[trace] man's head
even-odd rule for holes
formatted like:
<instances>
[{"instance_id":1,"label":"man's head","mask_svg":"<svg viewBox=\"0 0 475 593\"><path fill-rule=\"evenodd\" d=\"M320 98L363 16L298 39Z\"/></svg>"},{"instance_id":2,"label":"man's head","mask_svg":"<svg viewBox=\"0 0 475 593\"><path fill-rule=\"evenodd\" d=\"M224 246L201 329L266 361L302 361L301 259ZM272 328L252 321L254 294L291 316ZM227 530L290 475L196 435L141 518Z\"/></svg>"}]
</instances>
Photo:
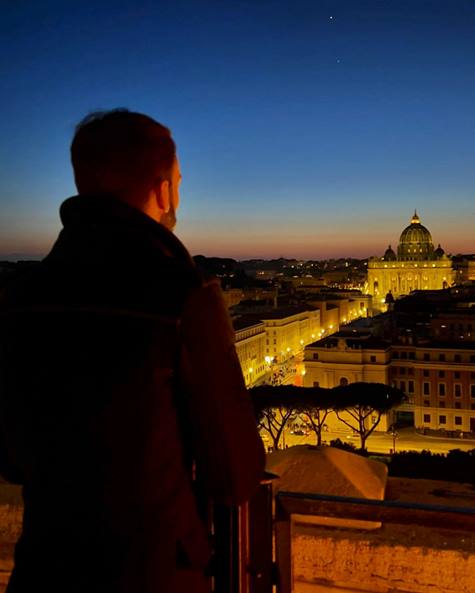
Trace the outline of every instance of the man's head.
<instances>
[{"instance_id":1,"label":"man's head","mask_svg":"<svg viewBox=\"0 0 475 593\"><path fill-rule=\"evenodd\" d=\"M172 223L179 201L178 187L181 178L175 144L168 129L148 116L122 109L92 113L82 120L77 127L71 146L71 158L77 187L80 194L111 194L137 208L170 227Z\"/></svg>"}]
</instances>

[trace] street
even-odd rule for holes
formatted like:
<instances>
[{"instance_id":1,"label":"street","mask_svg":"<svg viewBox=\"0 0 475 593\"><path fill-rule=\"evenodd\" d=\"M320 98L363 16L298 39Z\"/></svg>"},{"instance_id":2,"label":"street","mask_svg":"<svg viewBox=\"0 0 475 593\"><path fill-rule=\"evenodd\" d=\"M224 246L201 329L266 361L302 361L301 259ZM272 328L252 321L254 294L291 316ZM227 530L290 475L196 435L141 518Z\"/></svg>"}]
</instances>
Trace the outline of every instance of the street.
<instances>
[{"instance_id":1,"label":"street","mask_svg":"<svg viewBox=\"0 0 475 593\"><path fill-rule=\"evenodd\" d=\"M398 436L395 442L395 451L411 450L416 451L428 450L434 453L446 453L452 449L460 449L466 451L475 449L475 440L443 438L420 435L412 428L405 428L398 431ZM393 448L393 438L391 434L375 432L367 439L367 449L372 452L379 453L389 453ZM281 446L289 446L307 444L316 445L316 434L310 431L308 435L299 435L291 434L291 429L285 431L281 441ZM336 439L353 444L358 448L360 444L359 436L343 430L342 431L326 432L323 433L323 443L327 444ZM272 444L270 439L265 441L266 448Z\"/></svg>"}]
</instances>

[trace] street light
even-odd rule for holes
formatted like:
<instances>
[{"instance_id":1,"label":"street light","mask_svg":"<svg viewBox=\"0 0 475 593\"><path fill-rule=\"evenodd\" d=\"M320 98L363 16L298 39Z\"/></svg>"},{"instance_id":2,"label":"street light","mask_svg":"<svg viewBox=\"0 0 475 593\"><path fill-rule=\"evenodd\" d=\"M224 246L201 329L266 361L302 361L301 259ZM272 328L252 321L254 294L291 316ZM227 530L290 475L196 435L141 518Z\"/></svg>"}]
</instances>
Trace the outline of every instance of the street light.
<instances>
[{"instance_id":1,"label":"street light","mask_svg":"<svg viewBox=\"0 0 475 593\"><path fill-rule=\"evenodd\" d=\"M393 442L393 453L397 452L396 451L396 440L398 437L399 436L398 433L393 426L391 430L391 434Z\"/></svg>"}]
</instances>

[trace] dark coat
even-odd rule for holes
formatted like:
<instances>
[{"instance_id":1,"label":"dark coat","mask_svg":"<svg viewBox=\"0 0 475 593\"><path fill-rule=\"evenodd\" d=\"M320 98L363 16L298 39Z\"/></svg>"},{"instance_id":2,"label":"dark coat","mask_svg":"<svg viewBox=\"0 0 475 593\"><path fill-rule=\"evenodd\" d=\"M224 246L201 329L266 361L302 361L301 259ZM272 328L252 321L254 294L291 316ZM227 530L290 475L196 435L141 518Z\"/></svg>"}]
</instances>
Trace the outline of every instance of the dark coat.
<instances>
[{"instance_id":1,"label":"dark coat","mask_svg":"<svg viewBox=\"0 0 475 593\"><path fill-rule=\"evenodd\" d=\"M9 593L30 593L42 582L50 593L63 592L139 593L177 591L177 569L203 570L209 559L208 537L196 503L196 488L212 500L239 504L253 494L263 470L264 456L236 353L232 328L217 281L203 281L184 247L166 228L134 209L108 196L81 196L68 199L60 208L64 228L49 255L35 268L8 284L1 298L0 374L0 473L24 486L25 512L23 534L18 544ZM192 482L192 460L196 461L198 481Z\"/></svg>"}]
</instances>

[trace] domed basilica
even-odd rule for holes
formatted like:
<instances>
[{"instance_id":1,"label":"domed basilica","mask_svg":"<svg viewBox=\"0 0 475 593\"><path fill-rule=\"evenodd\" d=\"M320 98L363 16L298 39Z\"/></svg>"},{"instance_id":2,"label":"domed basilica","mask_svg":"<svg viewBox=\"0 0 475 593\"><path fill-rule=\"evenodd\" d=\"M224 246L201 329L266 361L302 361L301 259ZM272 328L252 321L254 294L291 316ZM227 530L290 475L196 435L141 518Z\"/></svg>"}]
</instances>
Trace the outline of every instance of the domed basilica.
<instances>
[{"instance_id":1,"label":"domed basilica","mask_svg":"<svg viewBox=\"0 0 475 593\"><path fill-rule=\"evenodd\" d=\"M432 290L446 288L452 284L454 276L451 261L439 244L435 250L431 235L428 229L421 224L419 216L415 212L409 225L402 231L396 255L390 244L381 258L373 257L369 259L366 292L374 297L373 304L375 308L383 308L384 303L390 302L395 298L409 293L414 290Z\"/></svg>"}]
</instances>

